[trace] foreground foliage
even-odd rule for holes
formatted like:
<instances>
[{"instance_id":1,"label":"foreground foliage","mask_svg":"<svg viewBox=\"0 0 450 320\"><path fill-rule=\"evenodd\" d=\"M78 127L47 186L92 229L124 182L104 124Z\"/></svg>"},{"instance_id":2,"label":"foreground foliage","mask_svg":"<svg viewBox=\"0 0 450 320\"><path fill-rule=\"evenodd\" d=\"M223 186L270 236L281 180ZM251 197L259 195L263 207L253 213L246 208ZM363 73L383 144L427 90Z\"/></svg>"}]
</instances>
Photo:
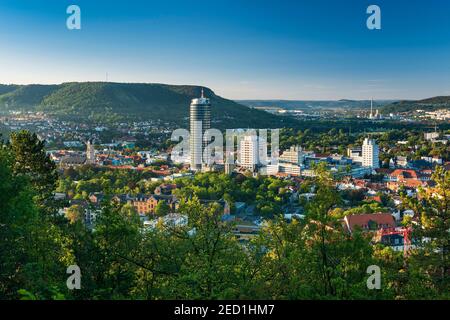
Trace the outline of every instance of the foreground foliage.
<instances>
[{"instance_id":1,"label":"foreground foliage","mask_svg":"<svg viewBox=\"0 0 450 320\"><path fill-rule=\"evenodd\" d=\"M365 234L357 232L350 235L342 231L338 216L333 213L342 200L336 191L327 172L319 167L319 178L314 181L316 196L305 208L306 219L289 223L277 217L264 227L262 232L246 244L240 243L232 234L233 224L222 221L222 208L216 204L205 206L200 203L198 194L215 199L219 197L235 197L237 192L259 195L262 203L271 201L277 196L272 190L284 187L280 182L251 180L239 190L217 190L207 187L209 179L227 179L220 176L211 177L200 175L198 183L184 188L180 194L184 198L178 211L188 217L188 225L176 227L159 223L154 230L143 230L139 217L131 206L117 206L107 200L93 230L87 229L75 211L69 220L57 215L58 204L52 201L51 187L56 185L55 168L49 162L42 147L31 133L22 132L8 145L2 144L0 153L0 299L7 299L449 299L448 269L449 173L439 168L434 179L437 185L431 195L424 192L420 200L409 199L409 205L422 217L420 226L414 227L419 237L427 237L433 240L418 246L406 260L402 254L382 246L374 246ZM68 290L66 286L66 268L75 263L82 269L82 290ZM367 266L378 265L382 272L382 290L368 290L367 285Z\"/></svg>"}]
</instances>

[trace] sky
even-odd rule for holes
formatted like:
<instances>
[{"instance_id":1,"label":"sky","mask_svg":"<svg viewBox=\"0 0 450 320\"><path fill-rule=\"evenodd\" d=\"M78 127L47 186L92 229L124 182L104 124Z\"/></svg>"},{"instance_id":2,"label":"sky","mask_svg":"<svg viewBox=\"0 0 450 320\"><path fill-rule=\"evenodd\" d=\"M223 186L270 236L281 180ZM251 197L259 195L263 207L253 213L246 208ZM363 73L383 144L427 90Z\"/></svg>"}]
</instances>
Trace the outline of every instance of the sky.
<instances>
[{"instance_id":1,"label":"sky","mask_svg":"<svg viewBox=\"0 0 450 320\"><path fill-rule=\"evenodd\" d=\"M210 88L217 94L230 99L278 99L301 100L366 99L418 99L441 95L450 95L450 1L444 0L248 0L129 0L125 1L87 0L0 0L0 83L28 84L33 83L58 83L76 81L97 81L161 83L202 85ZM70 30L66 27L67 7L74 4L81 8L81 30ZM369 16L366 12L369 5L378 5L381 10L381 30L369 30L365 24Z\"/></svg>"}]
</instances>

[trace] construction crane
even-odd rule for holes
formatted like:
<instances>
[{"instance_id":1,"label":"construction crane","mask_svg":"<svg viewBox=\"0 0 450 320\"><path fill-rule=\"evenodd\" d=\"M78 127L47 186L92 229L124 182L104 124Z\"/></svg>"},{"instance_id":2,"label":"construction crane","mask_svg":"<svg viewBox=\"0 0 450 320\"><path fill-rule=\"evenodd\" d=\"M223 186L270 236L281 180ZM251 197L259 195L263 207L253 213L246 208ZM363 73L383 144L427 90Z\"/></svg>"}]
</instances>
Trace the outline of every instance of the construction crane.
<instances>
[{"instance_id":1,"label":"construction crane","mask_svg":"<svg viewBox=\"0 0 450 320\"><path fill-rule=\"evenodd\" d=\"M394 228L383 228L377 231L376 240L379 242L381 242L384 236L397 235L402 235L403 237L403 246L404 256L405 258L408 254L409 250L411 247L411 236L412 228L410 227L404 228L406 227L398 227Z\"/></svg>"}]
</instances>

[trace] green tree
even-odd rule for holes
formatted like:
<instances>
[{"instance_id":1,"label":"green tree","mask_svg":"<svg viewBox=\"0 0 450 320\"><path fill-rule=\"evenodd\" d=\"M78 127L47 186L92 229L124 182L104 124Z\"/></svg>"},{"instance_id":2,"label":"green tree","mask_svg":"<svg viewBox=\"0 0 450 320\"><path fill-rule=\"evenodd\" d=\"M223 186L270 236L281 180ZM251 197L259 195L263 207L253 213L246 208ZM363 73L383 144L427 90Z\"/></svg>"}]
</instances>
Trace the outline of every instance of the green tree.
<instances>
[{"instance_id":1,"label":"green tree","mask_svg":"<svg viewBox=\"0 0 450 320\"><path fill-rule=\"evenodd\" d=\"M48 213L55 213L56 209L53 195L56 185L58 177L55 164L46 153L44 147L45 143L39 140L36 134L24 130L11 133L10 138L10 148L14 156L14 161L12 164L12 169L15 175L19 175L27 176L33 187L36 192L36 201L40 209Z\"/></svg>"},{"instance_id":2,"label":"green tree","mask_svg":"<svg viewBox=\"0 0 450 320\"><path fill-rule=\"evenodd\" d=\"M141 226L139 217L137 213L129 210L121 210L119 206L106 205L98 217L95 226L95 231L93 235L93 255L90 259L94 259L95 263L90 262L86 262L89 267L88 272L92 290L91 297L97 297L101 299L128 299L133 297L133 291L135 290L138 265L135 261L142 255L147 255L147 248L141 247L142 241Z\"/></svg>"},{"instance_id":3,"label":"green tree","mask_svg":"<svg viewBox=\"0 0 450 320\"><path fill-rule=\"evenodd\" d=\"M73 257L70 248L70 241L58 228L47 220L42 218L35 203L35 191L27 175L15 175L12 168L15 162L14 155L3 147L0 151L0 274L0 298L17 299L20 292L28 292L37 299L51 299L60 298L65 285L65 267L73 263Z\"/></svg>"},{"instance_id":4,"label":"green tree","mask_svg":"<svg viewBox=\"0 0 450 320\"><path fill-rule=\"evenodd\" d=\"M168 204L164 201L159 201L157 205L156 206L155 210L155 214L160 217L162 217L170 213L170 208Z\"/></svg>"},{"instance_id":5,"label":"green tree","mask_svg":"<svg viewBox=\"0 0 450 320\"><path fill-rule=\"evenodd\" d=\"M428 189L419 189L419 198L410 198L404 197L405 202L415 213L416 223L411 225L414 229L413 235L414 243L417 248L413 250L409 262L412 268L416 268L419 273L424 276L426 281L422 282L422 286L426 286L439 297L444 298L449 298L450 287L449 272L450 268L449 264L450 234L450 172L439 166L432 176L435 186Z\"/></svg>"},{"instance_id":6,"label":"green tree","mask_svg":"<svg viewBox=\"0 0 450 320\"><path fill-rule=\"evenodd\" d=\"M66 216L66 218L71 222L69 223L74 223L78 221L83 221L84 215L84 209L82 206L78 205L73 205L67 209Z\"/></svg>"}]
</instances>

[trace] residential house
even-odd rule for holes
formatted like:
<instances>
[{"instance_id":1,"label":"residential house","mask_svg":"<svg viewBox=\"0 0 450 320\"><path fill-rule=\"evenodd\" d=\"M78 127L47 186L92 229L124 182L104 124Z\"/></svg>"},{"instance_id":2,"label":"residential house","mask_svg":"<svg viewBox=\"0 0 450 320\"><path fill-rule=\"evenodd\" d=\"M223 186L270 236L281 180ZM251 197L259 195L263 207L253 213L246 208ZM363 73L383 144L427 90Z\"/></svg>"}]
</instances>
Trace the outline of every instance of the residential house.
<instances>
[{"instance_id":1,"label":"residential house","mask_svg":"<svg viewBox=\"0 0 450 320\"><path fill-rule=\"evenodd\" d=\"M394 217L389 213L378 213L374 214L369 214L351 215L345 216L343 220L345 229L350 233L354 232L357 227L364 231L376 231L380 229L384 229L393 228L396 226Z\"/></svg>"},{"instance_id":2,"label":"residential house","mask_svg":"<svg viewBox=\"0 0 450 320\"><path fill-rule=\"evenodd\" d=\"M425 181L429 181L429 177L426 175L419 175L415 170L409 169L397 169L388 175L387 187L392 190L397 191L400 186L403 186L409 188L415 189L421 186L426 186Z\"/></svg>"},{"instance_id":3,"label":"residential house","mask_svg":"<svg viewBox=\"0 0 450 320\"><path fill-rule=\"evenodd\" d=\"M135 208L137 212L141 215L155 214L157 205L161 201L165 201L174 213L178 208L178 200L174 196L170 195L139 195L130 201L129 201Z\"/></svg>"}]
</instances>

